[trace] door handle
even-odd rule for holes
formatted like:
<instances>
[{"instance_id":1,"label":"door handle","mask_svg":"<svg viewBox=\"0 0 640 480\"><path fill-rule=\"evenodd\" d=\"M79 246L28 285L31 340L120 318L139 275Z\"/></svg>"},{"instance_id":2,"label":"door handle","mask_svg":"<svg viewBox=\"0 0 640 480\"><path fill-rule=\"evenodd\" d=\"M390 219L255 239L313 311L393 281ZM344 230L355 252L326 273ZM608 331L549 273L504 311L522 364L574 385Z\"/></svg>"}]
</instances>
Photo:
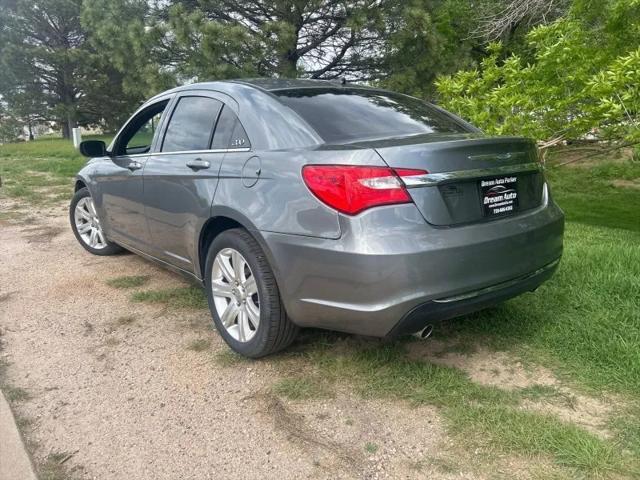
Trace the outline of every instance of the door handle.
<instances>
[{"instance_id":1,"label":"door handle","mask_svg":"<svg viewBox=\"0 0 640 480\"><path fill-rule=\"evenodd\" d=\"M132 171L138 170L142 168L143 166L140 162L136 161L131 161L127 166L128 169Z\"/></svg>"},{"instance_id":2,"label":"door handle","mask_svg":"<svg viewBox=\"0 0 640 480\"><path fill-rule=\"evenodd\" d=\"M204 161L199 158L195 159L187 162L186 165L188 167L195 171L203 169L207 169L210 168L210 162L208 161Z\"/></svg>"}]
</instances>

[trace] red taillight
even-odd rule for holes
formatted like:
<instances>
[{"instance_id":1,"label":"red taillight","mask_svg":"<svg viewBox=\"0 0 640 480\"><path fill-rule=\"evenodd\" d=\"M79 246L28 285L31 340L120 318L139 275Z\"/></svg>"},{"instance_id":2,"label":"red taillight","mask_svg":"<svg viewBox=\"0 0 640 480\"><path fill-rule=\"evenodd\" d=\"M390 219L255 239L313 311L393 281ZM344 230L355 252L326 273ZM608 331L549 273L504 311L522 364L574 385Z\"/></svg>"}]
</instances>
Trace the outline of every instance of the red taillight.
<instances>
[{"instance_id":1,"label":"red taillight","mask_svg":"<svg viewBox=\"0 0 640 480\"><path fill-rule=\"evenodd\" d=\"M339 165L306 165L302 171L303 179L308 187L322 202L339 211L350 215L354 215L366 209L377 206L412 202L411 198L399 177L426 174L425 170L401 169L394 170L386 167L353 166Z\"/></svg>"}]
</instances>

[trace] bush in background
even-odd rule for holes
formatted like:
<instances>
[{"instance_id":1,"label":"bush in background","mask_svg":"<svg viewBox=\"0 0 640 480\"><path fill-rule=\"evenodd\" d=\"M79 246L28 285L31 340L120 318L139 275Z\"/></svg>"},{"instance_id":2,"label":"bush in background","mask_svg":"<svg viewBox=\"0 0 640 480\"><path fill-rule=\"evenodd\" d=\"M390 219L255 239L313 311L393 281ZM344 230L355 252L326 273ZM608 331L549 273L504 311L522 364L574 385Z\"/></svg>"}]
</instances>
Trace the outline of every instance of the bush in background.
<instances>
[{"instance_id":1,"label":"bush in background","mask_svg":"<svg viewBox=\"0 0 640 480\"><path fill-rule=\"evenodd\" d=\"M640 111L640 0L608 0L602 1L576 0L568 15L550 24L535 28L526 35L526 47L522 52L502 58L503 50L501 43L494 43L489 46L489 55L482 60L479 68L439 78L436 84L442 106L456 112L489 133L525 135L542 140L557 138L576 139L588 137L610 140L623 140L633 143L640 141L639 115Z\"/></svg>"}]
</instances>

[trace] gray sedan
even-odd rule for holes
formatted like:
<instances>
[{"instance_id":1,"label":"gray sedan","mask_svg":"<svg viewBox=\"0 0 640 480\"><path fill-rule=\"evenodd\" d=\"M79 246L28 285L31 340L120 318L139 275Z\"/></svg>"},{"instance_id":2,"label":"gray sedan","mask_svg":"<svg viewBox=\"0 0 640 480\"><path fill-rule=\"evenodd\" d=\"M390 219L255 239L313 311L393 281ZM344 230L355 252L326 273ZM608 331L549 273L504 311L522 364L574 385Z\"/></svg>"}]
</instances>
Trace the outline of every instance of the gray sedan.
<instances>
[{"instance_id":1,"label":"gray sedan","mask_svg":"<svg viewBox=\"0 0 640 480\"><path fill-rule=\"evenodd\" d=\"M383 90L307 80L275 80L262 79L191 84L152 97L128 120L108 147L100 141L83 141L80 152L91 158L78 174L70 210L71 226L81 245L92 254L107 255L127 249L204 284L214 322L223 339L238 353L257 358L287 347L301 327L315 327L380 337L414 333L427 337L434 322L471 312L534 289L551 276L559 263L563 245L564 214L552 200L534 142L523 138L485 136L479 130L442 109L415 98Z\"/></svg>"}]
</instances>

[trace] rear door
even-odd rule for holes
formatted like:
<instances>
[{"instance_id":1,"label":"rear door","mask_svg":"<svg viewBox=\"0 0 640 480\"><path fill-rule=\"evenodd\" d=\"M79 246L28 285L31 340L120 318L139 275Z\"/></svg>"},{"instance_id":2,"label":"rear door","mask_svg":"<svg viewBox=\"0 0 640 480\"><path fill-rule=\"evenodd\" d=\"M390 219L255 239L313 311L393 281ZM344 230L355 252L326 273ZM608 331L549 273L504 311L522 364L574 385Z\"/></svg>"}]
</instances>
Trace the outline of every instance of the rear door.
<instances>
[{"instance_id":1,"label":"rear door","mask_svg":"<svg viewBox=\"0 0 640 480\"><path fill-rule=\"evenodd\" d=\"M186 271L193 272L198 253L198 236L203 224L207 220L218 180L218 174L226 149L211 147L214 129L224 105L223 100L231 100L211 92L195 91L181 93L176 99L160 138L158 151L148 159L144 171L144 199L146 215L155 256Z\"/></svg>"}]
</instances>

